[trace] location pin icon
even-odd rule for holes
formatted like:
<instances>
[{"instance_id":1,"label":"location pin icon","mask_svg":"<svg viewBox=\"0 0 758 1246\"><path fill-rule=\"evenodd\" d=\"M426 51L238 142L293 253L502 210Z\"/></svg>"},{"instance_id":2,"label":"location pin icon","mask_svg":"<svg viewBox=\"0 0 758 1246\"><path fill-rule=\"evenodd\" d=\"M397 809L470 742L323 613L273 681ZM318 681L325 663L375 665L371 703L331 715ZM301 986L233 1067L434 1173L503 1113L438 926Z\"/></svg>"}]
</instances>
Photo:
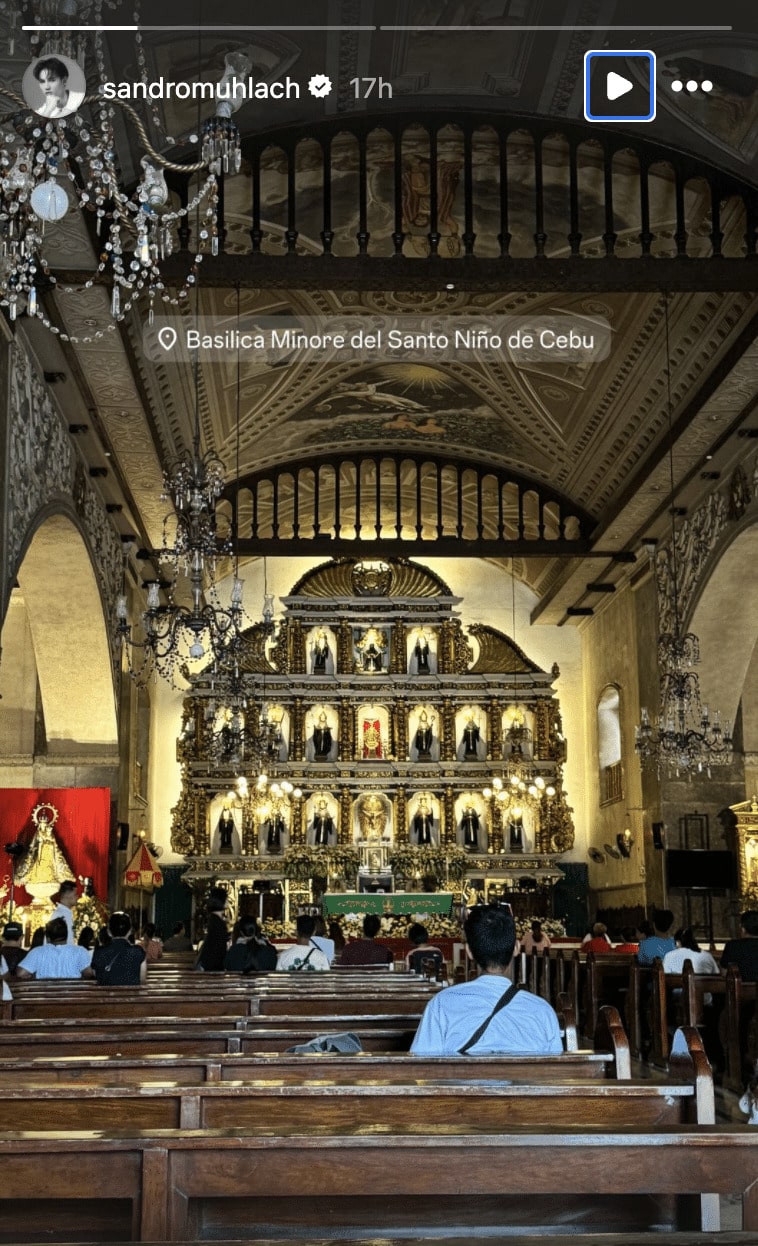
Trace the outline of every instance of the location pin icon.
<instances>
[{"instance_id":1,"label":"location pin icon","mask_svg":"<svg viewBox=\"0 0 758 1246\"><path fill-rule=\"evenodd\" d=\"M164 326L157 335L160 346L167 352L171 350L175 345L178 339L178 333L172 326Z\"/></svg>"}]
</instances>

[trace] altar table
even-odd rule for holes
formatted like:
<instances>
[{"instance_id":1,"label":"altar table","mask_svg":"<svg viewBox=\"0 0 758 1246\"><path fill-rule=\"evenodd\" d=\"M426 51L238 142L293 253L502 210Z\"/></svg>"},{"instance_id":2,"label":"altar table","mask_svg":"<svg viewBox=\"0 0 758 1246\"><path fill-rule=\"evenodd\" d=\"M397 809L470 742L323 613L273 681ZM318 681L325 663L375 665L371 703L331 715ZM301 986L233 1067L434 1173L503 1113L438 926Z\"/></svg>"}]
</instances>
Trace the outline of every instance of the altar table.
<instances>
[{"instance_id":1,"label":"altar table","mask_svg":"<svg viewBox=\"0 0 758 1246\"><path fill-rule=\"evenodd\" d=\"M383 916L420 914L432 914L445 915L450 912L453 901L453 894L445 892L425 893L417 892L365 893L342 892L325 894L322 899L325 912L328 916L352 913L362 915L373 913Z\"/></svg>"}]
</instances>

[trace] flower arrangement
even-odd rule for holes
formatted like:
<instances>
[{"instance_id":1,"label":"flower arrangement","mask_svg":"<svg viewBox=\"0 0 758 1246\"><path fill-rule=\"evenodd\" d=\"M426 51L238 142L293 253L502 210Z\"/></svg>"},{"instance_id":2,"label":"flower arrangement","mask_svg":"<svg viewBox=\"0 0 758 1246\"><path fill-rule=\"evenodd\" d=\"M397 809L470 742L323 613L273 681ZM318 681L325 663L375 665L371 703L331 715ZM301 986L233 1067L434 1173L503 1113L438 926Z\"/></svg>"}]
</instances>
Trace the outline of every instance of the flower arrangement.
<instances>
[{"instance_id":1,"label":"flower arrangement","mask_svg":"<svg viewBox=\"0 0 758 1246\"><path fill-rule=\"evenodd\" d=\"M86 926L92 928L96 934L101 927L108 922L109 910L105 904L94 895L89 895L85 893L77 899L73 912L73 919L74 931L77 937Z\"/></svg>"},{"instance_id":2,"label":"flower arrangement","mask_svg":"<svg viewBox=\"0 0 758 1246\"><path fill-rule=\"evenodd\" d=\"M535 916L528 916L516 918L516 926L518 938L522 938L526 932L530 930L532 922L538 921L540 924L544 933L550 938L559 938L564 937L566 933L564 923L558 919Z\"/></svg>"},{"instance_id":3,"label":"flower arrangement","mask_svg":"<svg viewBox=\"0 0 758 1246\"><path fill-rule=\"evenodd\" d=\"M431 938L447 937L459 940L462 939L461 925L457 919L437 914L420 913L394 916L386 915L381 918L381 933L383 937L398 938L406 938L409 926L415 921L420 920L427 930ZM351 938L361 937L363 929L363 914L346 914L338 917L330 917L329 922L337 921L346 937Z\"/></svg>"},{"instance_id":4,"label":"flower arrangement","mask_svg":"<svg viewBox=\"0 0 758 1246\"><path fill-rule=\"evenodd\" d=\"M272 919L265 919L261 926L263 934L269 939L296 938L296 928L294 922L277 921Z\"/></svg>"},{"instance_id":5,"label":"flower arrangement","mask_svg":"<svg viewBox=\"0 0 758 1246\"><path fill-rule=\"evenodd\" d=\"M282 867L285 877L292 881L306 882L315 876L327 877L331 875L350 878L357 874L359 862L359 855L356 849L347 845L337 845L333 847L304 845L295 845L287 850L284 856Z\"/></svg>"},{"instance_id":6,"label":"flower arrangement","mask_svg":"<svg viewBox=\"0 0 758 1246\"><path fill-rule=\"evenodd\" d=\"M408 877L433 875L439 882L449 881L457 882L464 878L468 865L468 858L463 849L456 845L444 847L428 846L402 845L394 849L390 857L390 863L395 873Z\"/></svg>"}]
</instances>

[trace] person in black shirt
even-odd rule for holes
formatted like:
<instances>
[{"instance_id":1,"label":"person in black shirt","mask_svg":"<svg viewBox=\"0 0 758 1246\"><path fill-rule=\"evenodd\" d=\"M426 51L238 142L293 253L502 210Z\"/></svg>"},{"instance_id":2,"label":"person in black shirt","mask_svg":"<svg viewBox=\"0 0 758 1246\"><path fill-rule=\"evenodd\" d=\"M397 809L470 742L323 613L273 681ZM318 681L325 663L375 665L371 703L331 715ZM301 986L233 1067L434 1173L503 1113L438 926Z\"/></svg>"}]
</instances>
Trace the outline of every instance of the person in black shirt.
<instances>
[{"instance_id":1,"label":"person in black shirt","mask_svg":"<svg viewBox=\"0 0 758 1246\"><path fill-rule=\"evenodd\" d=\"M112 986L132 986L144 983L146 976L146 959L144 949L130 942L131 920L127 912L117 911L111 915L108 925L111 941L107 946L98 946L93 953L90 968L83 971L82 977L94 977L99 985Z\"/></svg>"},{"instance_id":2,"label":"person in black shirt","mask_svg":"<svg viewBox=\"0 0 758 1246\"><path fill-rule=\"evenodd\" d=\"M758 910L748 910L741 914L740 925L741 938L734 940L730 940L725 943L721 959L721 968L725 969L734 964L739 970L742 982L758 982Z\"/></svg>"},{"instance_id":3,"label":"person in black shirt","mask_svg":"<svg viewBox=\"0 0 758 1246\"><path fill-rule=\"evenodd\" d=\"M200 948L196 967L207 972L223 972L228 942L228 929L223 914L226 907L228 898L226 890L222 888L213 888L210 893L207 906L209 915L205 938Z\"/></svg>"},{"instance_id":4,"label":"person in black shirt","mask_svg":"<svg viewBox=\"0 0 758 1246\"><path fill-rule=\"evenodd\" d=\"M4 957L11 977L15 977L15 971L26 955L26 950L22 947L23 929L19 922L10 921L5 926L0 954Z\"/></svg>"}]
</instances>

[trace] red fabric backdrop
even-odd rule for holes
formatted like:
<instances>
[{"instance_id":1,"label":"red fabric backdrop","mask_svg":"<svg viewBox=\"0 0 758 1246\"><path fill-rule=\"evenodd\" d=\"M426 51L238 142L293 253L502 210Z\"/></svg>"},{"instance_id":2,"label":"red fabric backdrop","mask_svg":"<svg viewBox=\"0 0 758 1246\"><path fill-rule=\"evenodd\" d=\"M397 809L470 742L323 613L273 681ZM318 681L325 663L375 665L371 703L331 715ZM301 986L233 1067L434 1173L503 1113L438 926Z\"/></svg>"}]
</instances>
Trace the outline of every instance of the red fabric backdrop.
<instances>
[{"instance_id":1,"label":"red fabric backdrop","mask_svg":"<svg viewBox=\"0 0 758 1246\"><path fill-rule=\"evenodd\" d=\"M35 829L31 819L32 810L40 803L50 803L58 809L58 817L54 826L56 836L72 868L72 877L92 876L97 897L107 899L111 793L109 788L23 789L0 789L0 874L4 878L11 875L11 860L5 851L5 845L18 839L28 844L31 840ZM16 904L29 904L32 898L19 885L15 892Z\"/></svg>"}]
</instances>

